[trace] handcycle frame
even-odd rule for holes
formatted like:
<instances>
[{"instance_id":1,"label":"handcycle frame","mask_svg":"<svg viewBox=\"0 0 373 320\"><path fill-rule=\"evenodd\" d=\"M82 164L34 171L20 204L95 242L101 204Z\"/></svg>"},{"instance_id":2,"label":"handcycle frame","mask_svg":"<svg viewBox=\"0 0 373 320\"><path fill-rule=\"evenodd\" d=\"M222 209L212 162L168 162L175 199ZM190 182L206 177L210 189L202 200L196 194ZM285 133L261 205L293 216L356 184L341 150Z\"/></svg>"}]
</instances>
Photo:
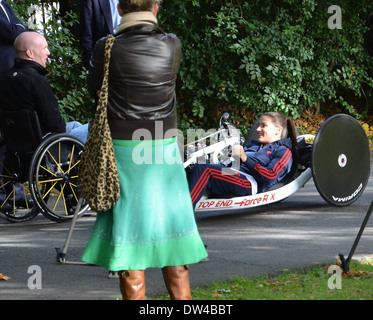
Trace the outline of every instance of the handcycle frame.
<instances>
[{"instance_id":1,"label":"handcycle frame","mask_svg":"<svg viewBox=\"0 0 373 320\"><path fill-rule=\"evenodd\" d=\"M203 198L196 204L195 209L196 214L203 211L227 211L233 211L241 209L248 209L281 201L293 194L307 183L312 177L319 193L325 201L334 206L348 206L358 199L363 192L367 184L370 172L370 158L369 143L366 135L360 124L353 117L343 114L338 114L327 119L322 125L316 135L307 135L309 139L314 141L312 147L311 158L308 165L295 164L295 170L292 171L285 184L277 184L266 192L244 197L213 197ZM239 143L239 138L224 133L217 143L192 152L184 164L185 168L197 162L200 157L204 161L209 155L213 155L212 159L216 159L218 154L225 154L226 158L232 146ZM229 124L221 121L221 129L216 133L220 134L222 130L232 130ZM252 128L245 142L249 142L256 128ZM221 119L228 118L225 113ZM196 141L200 144L202 139Z\"/></svg>"},{"instance_id":2,"label":"handcycle frame","mask_svg":"<svg viewBox=\"0 0 373 320\"><path fill-rule=\"evenodd\" d=\"M246 209L278 202L288 197L304 186L306 182L312 178L312 172L311 168L307 168L304 170L297 170L297 178L281 187L269 191L248 196L236 197L221 197L203 198L196 204L195 209L196 214L203 211L220 210L218 211L227 210L239 210ZM213 144L197 150L189 155L188 159L184 163L184 168L197 163L199 159L203 158L202 162L209 157L212 159L212 163L217 163L219 160L219 155L223 154L224 157L228 157L232 147L241 143L239 135L233 136L228 131L236 130L229 123L222 123L221 119L220 124L221 128L217 132L197 140L192 144L198 144L207 139L215 135L219 136L219 141ZM227 119L227 114L225 114L221 117ZM227 130L229 134L224 134Z\"/></svg>"}]
</instances>

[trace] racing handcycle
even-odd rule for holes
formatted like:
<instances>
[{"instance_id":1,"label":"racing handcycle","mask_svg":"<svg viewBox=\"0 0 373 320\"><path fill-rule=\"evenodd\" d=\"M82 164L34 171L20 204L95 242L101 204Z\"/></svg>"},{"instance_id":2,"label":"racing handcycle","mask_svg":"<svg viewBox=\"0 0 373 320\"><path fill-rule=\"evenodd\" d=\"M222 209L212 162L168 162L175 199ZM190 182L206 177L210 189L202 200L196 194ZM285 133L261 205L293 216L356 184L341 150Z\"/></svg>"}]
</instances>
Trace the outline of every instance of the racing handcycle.
<instances>
[{"instance_id":1,"label":"racing handcycle","mask_svg":"<svg viewBox=\"0 0 373 320\"><path fill-rule=\"evenodd\" d=\"M330 204L336 206L348 206L359 198L367 185L370 173L370 154L368 138L359 122L349 115L343 114L337 114L327 119L321 126L316 135L306 134L297 136L298 146L297 150L292 150L293 153L297 153L290 171L284 179L267 191L248 196L234 197L230 196L218 197L207 193L195 206L195 213L206 211L227 211L244 210L281 201L298 191L302 187L312 178L317 189L322 198ZM227 121L229 117L229 113L224 113L220 120L220 128L216 131L194 141L187 143L184 166L187 169L197 163L223 163L230 160L234 160L231 154L234 145L249 142L257 138L256 129L258 125L258 121L253 125L244 141L235 127Z\"/></svg>"},{"instance_id":2,"label":"racing handcycle","mask_svg":"<svg viewBox=\"0 0 373 320\"><path fill-rule=\"evenodd\" d=\"M216 197L207 194L196 204L195 214L206 211L221 210L228 213L240 210L248 211L254 207L275 203L283 200L296 192L312 178L321 196L330 204L336 206L348 206L357 200L363 192L368 182L370 171L370 158L369 143L366 135L360 124L353 117L343 114L338 114L326 120L315 136L308 134L298 136L298 149L292 151L297 153L290 172L284 179L267 191L250 196L238 197L227 196L223 197ZM229 113L224 113L220 119L219 129L208 132L205 136L188 142L184 147L184 167L187 171L198 162L223 163L231 160L233 145L249 142L257 137L256 130L258 121L251 127L246 139L242 139L237 129L227 121L229 117ZM62 249L56 247L57 255L56 262L63 264L72 264L87 265L82 262L74 262L66 260L66 254L79 213L84 200L80 198L76 206L75 211L65 243ZM366 226L362 225L361 231Z\"/></svg>"}]
</instances>

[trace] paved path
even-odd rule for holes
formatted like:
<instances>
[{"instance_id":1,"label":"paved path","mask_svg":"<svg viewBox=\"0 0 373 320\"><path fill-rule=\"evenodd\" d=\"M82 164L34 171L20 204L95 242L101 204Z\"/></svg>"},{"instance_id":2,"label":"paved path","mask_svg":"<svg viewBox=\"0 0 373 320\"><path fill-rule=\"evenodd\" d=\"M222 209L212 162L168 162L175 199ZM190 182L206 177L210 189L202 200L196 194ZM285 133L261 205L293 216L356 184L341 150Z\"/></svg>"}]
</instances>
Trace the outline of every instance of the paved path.
<instances>
[{"instance_id":1,"label":"paved path","mask_svg":"<svg viewBox=\"0 0 373 320\"><path fill-rule=\"evenodd\" d=\"M371 173L369 183L363 195L350 207L331 207L319 195L312 181L292 196L280 203L255 209L245 213L214 213L202 214L197 217L197 223L204 242L208 245L209 261L191 266L191 284L193 288L217 280L229 279L234 275L253 276L278 273L285 269L291 269L308 267L318 264L329 264L335 262L335 256L341 252L347 257L373 197L373 174ZM55 264L55 246L63 246L69 227L69 223L57 224L40 215L28 223L14 224L0 220L0 273L12 278L7 281L0 281L0 300L9 299L113 299L120 298L118 279L108 279L106 270L100 267ZM91 231L95 218L93 214L78 220L67 254L68 260L78 261ZM166 292L160 269L148 269L147 274L147 296L151 298ZM371 218L364 232L354 257L373 255L373 218ZM42 289L29 290L28 284L35 284L30 277L36 276L35 269L29 269L32 265L40 266Z\"/></svg>"}]
</instances>

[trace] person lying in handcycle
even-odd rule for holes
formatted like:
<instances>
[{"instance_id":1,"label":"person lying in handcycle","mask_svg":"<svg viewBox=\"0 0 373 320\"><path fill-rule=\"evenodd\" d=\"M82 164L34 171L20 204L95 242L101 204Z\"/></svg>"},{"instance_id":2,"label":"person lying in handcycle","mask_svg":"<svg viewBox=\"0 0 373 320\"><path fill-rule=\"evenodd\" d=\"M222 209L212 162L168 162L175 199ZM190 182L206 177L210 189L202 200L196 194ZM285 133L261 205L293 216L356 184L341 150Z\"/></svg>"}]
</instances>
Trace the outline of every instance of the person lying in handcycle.
<instances>
[{"instance_id":1,"label":"person lying in handcycle","mask_svg":"<svg viewBox=\"0 0 373 320\"><path fill-rule=\"evenodd\" d=\"M234 146L233 155L239 155L241 165L239 166L238 170L221 164L196 164L192 169L188 178L191 198L194 207L208 189L213 194L219 196L227 195L240 196L245 196L255 194L258 192L264 192L280 181L290 172L293 162L293 154L292 150L295 150L297 143L295 128L291 120L276 112L268 112L261 116L257 129L258 139L248 143L243 146Z\"/></svg>"}]
</instances>

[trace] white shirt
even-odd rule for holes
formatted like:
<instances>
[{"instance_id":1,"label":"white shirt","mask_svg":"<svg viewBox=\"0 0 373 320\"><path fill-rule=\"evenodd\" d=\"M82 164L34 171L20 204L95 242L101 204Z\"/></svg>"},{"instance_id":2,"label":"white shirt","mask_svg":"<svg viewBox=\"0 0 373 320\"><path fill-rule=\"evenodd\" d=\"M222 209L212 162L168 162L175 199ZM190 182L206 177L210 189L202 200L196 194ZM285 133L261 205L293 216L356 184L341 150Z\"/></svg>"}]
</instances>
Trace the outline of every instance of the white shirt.
<instances>
[{"instance_id":1,"label":"white shirt","mask_svg":"<svg viewBox=\"0 0 373 320\"><path fill-rule=\"evenodd\" d=\"M114 34L117 27L120 23L121 17L119 14L117 7L119 1L117 0L110 0L111 13L113 22L113 28Z\"/></svg>"}]
</instances>

